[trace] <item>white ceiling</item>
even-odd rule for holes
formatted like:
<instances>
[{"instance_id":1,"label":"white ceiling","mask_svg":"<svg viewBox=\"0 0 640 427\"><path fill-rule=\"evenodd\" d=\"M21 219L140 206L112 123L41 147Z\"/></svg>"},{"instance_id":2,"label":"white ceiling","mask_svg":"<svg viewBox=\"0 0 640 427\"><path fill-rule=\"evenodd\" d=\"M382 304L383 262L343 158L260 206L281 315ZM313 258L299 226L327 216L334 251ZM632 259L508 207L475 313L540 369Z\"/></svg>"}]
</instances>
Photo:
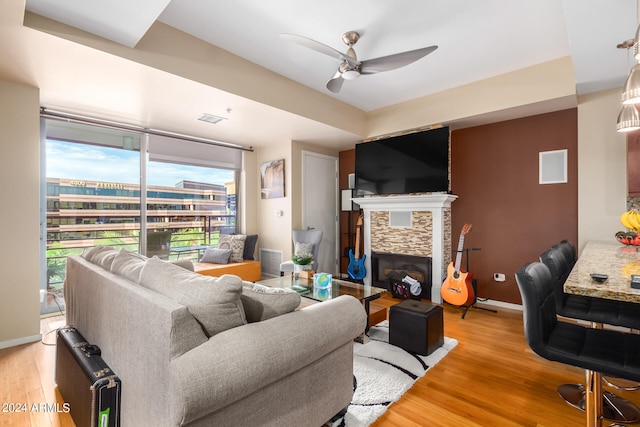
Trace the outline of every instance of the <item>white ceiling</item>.
<instances>
[{"instance_id":1,"label":"white ceiling","mask_svg":"<svg viewBox=\"0 0 640 427\"><path fill-rule=\"evenodd\" d=\"M176 28L361 110L369 111L570 55L573 62L578 94L622 86L630 64L627 51L614 47L621 41L633 38L637 24L637 4L632 0L393 0L310 1L288 0L241 0L227 1L195 0L110 0L96 3L83 0L25 0L27 10L130 47L135 47L156 20ZM435 52L404 68L346 81L339 95L329 92L324 86L340 64L338 60L280 39L279 34L288 33L306 36L343 52L347 49L340 36L349 29L359 31L362 37L355 47L359 59L364 60L438 44ZM287 117L290 137L304 140L305 128L330 144L331 139L353 139L359 136L325 128L309 120ZM55 82L44 77L37 83L51 104L64 107L64 92L54 87ZM165 75L162 85L177 85L173 95L202 89L202 85ZM105 91L112 95L116 89L106 87L92 99L84 99L89 112L91 103L104 103ZM216 129L215 136L253 142L253 136L239 139L237 131L230 135ZM136 99L137 108L153 109L153 100ZM283 119L282 112L271 111L272 119ZM266 106L254 106L255 112L264 115ZM100 76L92 75L86 84L103 80ZM140 86L140 76L136 74L129 82ZM131 104L120 113L126 117ZM164 117L172 117L173 111L165 111ZM113 108L117 108L118 100L111 100ZM107 67L103 72L112 73L114 68ZM222 115L215 111L199 111Z\"/></svg>"}]
</instances>

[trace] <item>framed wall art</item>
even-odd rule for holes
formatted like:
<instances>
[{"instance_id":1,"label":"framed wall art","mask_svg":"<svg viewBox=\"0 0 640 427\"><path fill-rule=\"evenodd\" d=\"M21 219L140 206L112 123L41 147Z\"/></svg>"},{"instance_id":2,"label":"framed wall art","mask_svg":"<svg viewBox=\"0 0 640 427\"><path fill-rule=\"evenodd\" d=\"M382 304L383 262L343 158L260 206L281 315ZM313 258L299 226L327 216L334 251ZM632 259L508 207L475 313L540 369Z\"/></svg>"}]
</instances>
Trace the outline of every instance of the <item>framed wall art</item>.
<instances>
[{"instance_id":1,"label":"framed wall art","mask_svg":"<svg viewBox=\"0 0 640 427\"><path fill-rule=\"evenodd\" d=\"M262 163L260 166L261 184L261 199L268 199L285 197L285 186L284 163L284 159L280 159Z\"/></svg>"}]
</instances>

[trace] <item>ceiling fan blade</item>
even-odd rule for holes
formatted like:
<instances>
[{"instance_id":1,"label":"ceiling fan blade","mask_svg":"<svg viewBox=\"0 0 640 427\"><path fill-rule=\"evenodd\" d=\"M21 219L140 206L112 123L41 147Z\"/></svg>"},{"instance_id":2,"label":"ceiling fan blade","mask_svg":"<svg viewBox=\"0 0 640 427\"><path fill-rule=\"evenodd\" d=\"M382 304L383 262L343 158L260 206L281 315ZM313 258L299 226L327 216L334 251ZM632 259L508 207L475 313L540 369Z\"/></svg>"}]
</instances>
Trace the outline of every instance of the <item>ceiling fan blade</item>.
<instances>
[{"instance_id":1,"label":"ceiling fan blade","mask_svg":"<svg viewBox=\"0 0 640 427\"><path fill-rule=\"evenodd\" d=\"M343 79L340 71L338 69L334 75L327 83L326 85L327 89L334 93L339 93L341 89L344 79Z\"/></svg>"},{"instance_id":2,"label":"ceiling fan blade","mask_svg":"<svg viewBox=\"0 0 640 427\"><path fill-rule=\"evenodd\" d=\"M351 67L357 66L358 62L357 60L330 47L317 41L302 36L291 34L280 34L280 38L297 44L324 54L343 61L347 61Z\"/></svg>"},{"instance_id":3,"label":"ceiling fan blade","mask_svg":"<svg viewBox=\"0 0 640 427\"><path fill-rule=\"evenodd\" d=\"M361 74L372 74L380 72L388 71L403 67L412 63L418 60L436 50L439 46L432 46L405 52L367 60L361 62Z\"/></svg>"}]
</instances>

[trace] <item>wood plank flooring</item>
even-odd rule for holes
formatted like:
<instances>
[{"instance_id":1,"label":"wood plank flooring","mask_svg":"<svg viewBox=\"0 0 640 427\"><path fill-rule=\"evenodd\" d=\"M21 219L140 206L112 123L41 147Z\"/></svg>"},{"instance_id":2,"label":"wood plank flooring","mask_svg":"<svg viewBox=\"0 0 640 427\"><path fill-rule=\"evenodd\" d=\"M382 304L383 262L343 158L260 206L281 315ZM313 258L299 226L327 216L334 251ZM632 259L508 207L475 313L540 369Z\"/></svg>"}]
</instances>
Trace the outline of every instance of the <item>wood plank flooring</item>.
<instances>
[{"instance_id":1,"label":"wood plank flooring","mask_svg":"<svg viewBox=\"0 0 640 427\"><path fill-rule=\"evenodd\" d=\"M561 427L583 426L587 423L584 413L570 407L557 395L557 386L564 383L584 382L584 372L579 369L543 360L529 350L524 338L521 312L498 308L498 313L473 309L468 312L465 319L461 319L461 310L445 304L445 335L458 340L458 345L449 355L422 378L397 402L391 405L384 415L374 423L372 427L477 426L502 426ZM33 404L65 403L53 383L55 348L38 342L0 350L0 404L27 404L27 412L0 412L0 426L73 427L73 422L68 412L30 411ZM43 334L64 325L62 317L42 319ZM385 295L374 303L385 308L401 301ZM640 406L640 392L615 392ZM55 343L55 334L49 334L42 340L47 343Z\"/></svg>"}]
</instances>

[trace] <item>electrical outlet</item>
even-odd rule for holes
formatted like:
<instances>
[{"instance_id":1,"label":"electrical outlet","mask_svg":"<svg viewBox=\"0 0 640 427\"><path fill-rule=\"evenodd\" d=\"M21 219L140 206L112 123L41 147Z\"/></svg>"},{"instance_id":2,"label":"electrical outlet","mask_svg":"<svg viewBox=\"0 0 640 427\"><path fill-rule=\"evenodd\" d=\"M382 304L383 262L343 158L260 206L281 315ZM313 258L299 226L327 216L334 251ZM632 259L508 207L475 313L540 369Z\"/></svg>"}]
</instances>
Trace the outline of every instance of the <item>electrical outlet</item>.
<instances>
[{"instance_id":1,"label":"electrical outlet","mask_svg":"<svg viewBox=\"0 0 640 427\"><path fill-rule=\"evenodd\" d=\"M505 274L501 273L494 273L494 281L499 282L503 282L507 279L506 278Z\"/></svg>"}]
</instances>

